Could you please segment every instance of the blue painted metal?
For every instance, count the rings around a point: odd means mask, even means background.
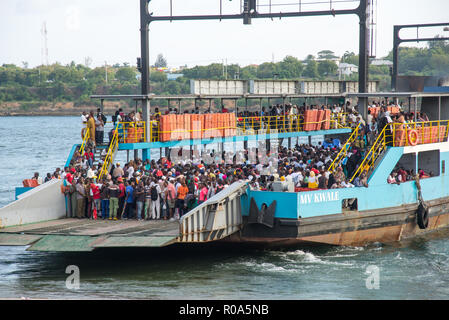
[[[34,188],[32,187],[16,187],[15,190],[15,200],[17,200],[19,195],[20,195]]]
[[[374,170],[368,181],[369,186],[376,185],[384,185],[389,175],[394,168],[397,163],[403,155],[403,147],[388,147],[384,155],[379,164]]]
[[[149,149],[142,149],[142,157],[143,161],[144,161],[148,160],[146,159],[151,160],[151,153]]]
[[[249,216],[249,207],[251,198],[254,198],[255,202],[260,209],[264,203],[268,206],[276,199],[276,205],[275,218],[284,218],[297,219],[298,203],[297,199],[299,193],[285,192],[278,192],[256,191],[248,190],[248,195],[245,199],[246,201],[242,208],[245,216]]]
[[[253,191],[248,191],[248,196],[242,204],[246,216],[249,212],[249,202],[252,196],[260,208],[263,203],[270,204],[273,200],[277,200],[277,206],[275,214],[275,218],[287,218],[294,219],[342,213],[342,200],[347,199],[358,198],[358,210],[362,211],[394,207],[418,202],[417,189],[414,180],[399,184],[387,184],[387,178],[393,168],[404,152],[402,147],[397,147],[388,149],[386,154],[374,172],[368,188],[362,187],[321,190],[295,193],[279,192]],[[421,180],[422,194],[425,201],[432,200],[445,197],[449,197],[449,173],[447,169],[444,174],[436,177],[427,178]],[[443,160],[449,163],[449,152],[442,152],[440,155],[440,167]]]
[[[81,147],[80,146],[79,144],[77,144],[73,145],[73,146],[66,162],[65,167],[69,167],[70,165],[70,163],[75,152],[77,147]]]
[[[331,130],[326,130],[302,132],[297,132],[273,134],[250,135],[227,137],[220,137],[208,139],[195,139],[163,142],[141,143],[123,143],[119,144],[119,150],[131,150],[146,149],[163,148],[167,147],[171,148],[176,147],[181,147],[195,145],[202,145],[219,143],[251,141],[258,141],[296,137],[327,135],[351,133],[351,129],[333,129]]]
[[[423,92],[430,93],[444,93],[449,92],[449,86],[443,86],[439,87],[425,87],[423,88]]]

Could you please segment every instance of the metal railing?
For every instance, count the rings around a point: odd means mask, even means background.
[[[261,130],[266,130],[268,133],[273,130],[277,130],[278,133],[295,132],[309,131],[328,130],[323,128],[323,124],[327,124],[330,129],[351,128],[349,124],[342,121],[346,119],[343,117],[332,116],[332,113],[330,119],[325,119],[320,121],[312,122],[311,121],[307,122],[304,121],[303,115],[299,114],[300,115],[290,115],[268,116],[242,117],[238,117],[236,126],[244,133],[248,130],[252,130],[256,131]],[[317,125],[315,130],[304,130],[305,126],[308,125]]]
[[[270,133],[304,132],[305,125],[316,125],[316,130],[306,130],[313,131],[333,129],[351,128],[351,124],[345,121],[348,119],[344,113],[337,114],[331,114],[331,118],[315,122],[305,122],[302,115],[257,116],[249,117],[237,117],[234,125],[215,127],[217,128],[186,129],[182,128],[169,131],[162,131],[160,121],[151,119],[150,136],[149,142],[157,142],[162,141],[162,135],[169,134],[175,140],[190,139],[195,135],[192,133],[202,133],[197,136],[209,138],[217,136],[221,136],[257,134],[257,132]],[[328,129],[322,128],[325,123],[324,127],[328,127]],[[228,132],[226,130],[232,130]]]
[[[81,146],[79,150],[80,155],[82,155],[84,154],[84,150],[86,146],[88,141],[90,138],[90,132],[89,127],[86,127],[84,133],[83,141],[82,142]]]
[[[119,143],[134,143],[145,142],[147,141],[146,136],[146,125],[145,121],[135,121],[133,122],[121,122],[117,123],[116,129],[118,132],[119,139]]]
[[[418,144],[424,144],[442,142],[447,141],[448,136],[449,120],[440,120],[436,121],[419,122],[405,123],[391,123],[391,134],[387,134],[387,139],[391,140],[390,145],[398,147],[399,146],[412,146]],[[417,132],[411,137],[412,130]]]
[[[238,181],[218,193],[180,218],[180,235],[178,239],[179,242],[207,242],[222,239],[240,230],[242,223],[242,219],[241,196],[245,195],[248,188],[246,181]]]
[[[341,163],[347,155],[350,147],[354,141],[358,138],[361,131],[361,125],[359,124],[353,131],[352,133],[335,158],[331,164],[328,169],[328,171],[333,172],[336,170],[336,169]]]
[[[105,174],[107,174],[112,163],[115,154],[118,148],[119,139],[118,128],[119,124],[117,124],[116,128],[115,128],[113,136],[105,158],[104,161],[103,165],[100,171],[98,178],[98,180],[101,180]]]
[[[366,154],[362,162],[359,166],[356,171],[351,178],[349,182],[351,182],[359,175],[363,172],[368,172],[373,166],[380,155],[384,152],[387,147],[386,140],[386,132],[387,126],[385,126],[373,144],[370,150]]]

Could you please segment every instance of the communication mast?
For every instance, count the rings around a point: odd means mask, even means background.
[[[46,21],[44,21],[41,28],[41,34],[42,38],[41,45],[42,49],[41,53],[42,61],[41,60],[42,65],[48,65],[48,47],[47,42],[48,44],[47,37],[47,32]]]

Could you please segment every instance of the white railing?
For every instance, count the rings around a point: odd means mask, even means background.
[[[232,184],[189,212],[180,219],[180,229],[179,242],[207,242],[222,239],[240,230],[242,226],[242,219],[241,196],[246,193],[248,187],[246,181],[240,181]]]

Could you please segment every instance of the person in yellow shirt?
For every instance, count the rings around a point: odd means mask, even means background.
[[[89,131],[90,135],[90,136],[94,142],[94,148],[95,146],[95,120],[94,115],[92,110],[89,115],[89,117],[87,123],[87,127]]]

